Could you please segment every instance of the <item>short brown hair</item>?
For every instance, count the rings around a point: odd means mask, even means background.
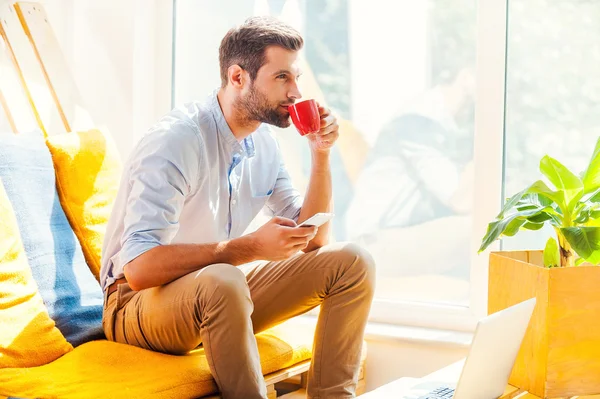
[[[265,51],[268,46],[276,45],[292,51],[299,51],[303,46],[304,42],[298,31],[274,17],[263,16],[249,18],[242,25],[228,31],[221,42],[219,50],[219,58],[222,87],[226,87],[228,80],[227,72],[229,67],[236,64],[248,72],[253,81],[256,77],[259,69],[265,62]]]

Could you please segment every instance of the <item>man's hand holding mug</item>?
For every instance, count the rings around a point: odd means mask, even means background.
[[[339,128],[336,117],[326,108],[318,104],[316,100],[310,99],[292,105],[288,107],[288,111],[294,124],[300,135],[307,136],[312,150],[319,152],[328,152],[339,136]]]

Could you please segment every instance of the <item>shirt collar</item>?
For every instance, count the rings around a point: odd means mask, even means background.
[[[237,140],[230,128],[225,118],[219,103],[217,95],[218,93],[218,89],[216,89],[211,96],[210,101],[210,108],[215,118],[218,132],[225,141],[233,153],[239,153],[251,158],[255,155],[255,147],[253,137],[253,133],[246,137],[243,141],[243,145]]]

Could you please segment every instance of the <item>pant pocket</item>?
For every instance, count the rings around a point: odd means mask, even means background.
[[[116,313],[118,309],[118,292],[114,292],[110,297],[106,292],[105,294],[104,305],[102,321],[102,325],[106,338],[110,341],[114,341],[114,322]]]

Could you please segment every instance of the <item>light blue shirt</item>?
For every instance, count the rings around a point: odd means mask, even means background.
[[[107,228],[102,255],[101,282],[103,289],[122,276],[124,265],[154,247],[169,244],[217,242],[239,237],[263,208],[272,216],[281,216],[297,221],[303,201],[301,195],[294,189],[282,159],[277,142],[268,125],[264,124],[244,140],[239,143],[227,124],[214,91],[204,104],[195,102],[174,109],[153,126],[137,145],[125,165],[117,196]]]

